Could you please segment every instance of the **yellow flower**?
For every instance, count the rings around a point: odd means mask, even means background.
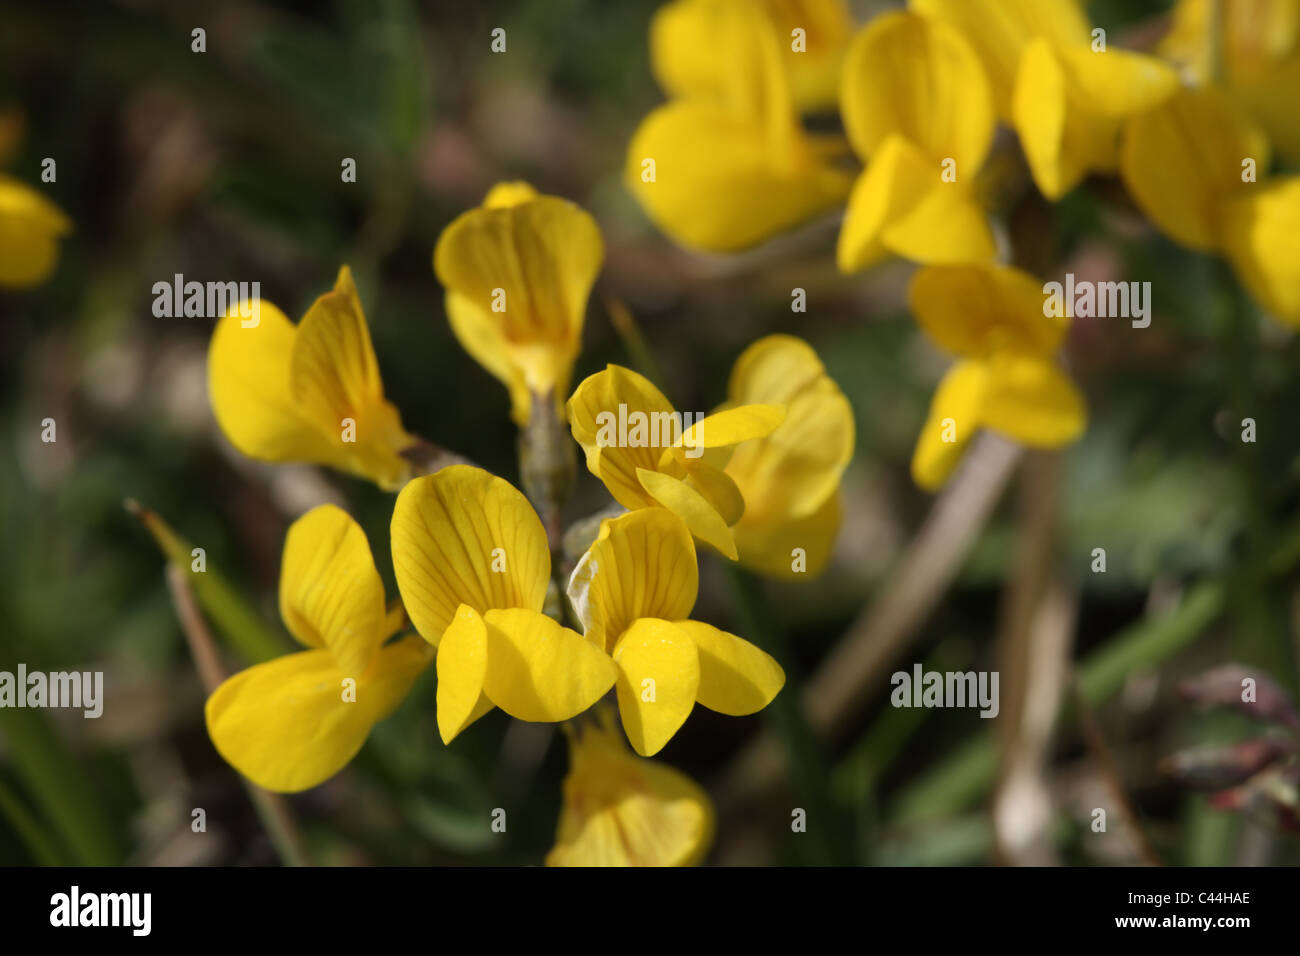
[[[792,98],[798,109],[805,111],[833,108],[837,102],[840,65],[853,29],[852,18],[844,0],[757,0],[758,14],[766,16],[780,42],[783,65],[788,75]],[[717,40],[725,26],[727,0],[674,0],[658,9],[651,23],[651,63],[656,80],[670,98],[709,97],[725,102],[728,66],[717,55]]]
[[[555,846],[546,857],[547,866],[689,866],[698,863],[707,852],[713,837],[716,816],[710,800],[701,788],[686,775],[660,763],[634,757],[614,730],[587,725],[570,731],[570,770],[564,781],[564,797]]]
[[[1295,105],[1295,90],[1300,89],[1300,0],[1238,0],[1216,5],[1207,0],[1178,0],[1173,12],[1171,29],[1159,46],[1160,54],[1181,66],[1195,84],[1221,83],[1228,96],[1263,128],[1281,155],[1292,162],[1300,162],[1300,114]],[[1210,20],[1216,6],[1222,18],[1217,32]],[[1214,61],[1217,51],[1222,75],[1215,77]]]
[[[921,262],[953,263],[991,259],[997,248],[984,211],[974,197],[974,181],[988,154],[996,123],[991,90],[975,53],[957,31],[944,24],[902,11],[879,15],[856,36],[847,55],[842,79],[841,108],[850,143],[867,165],[854,186],[838,241],[837,262],[843,272],[862,270],[893,254]]]
[[[918,485],[930,491],[939,488],[953,471],[966,444],[980,428],[989,428],[1029,447],[1056,448],[1076,440],[1087,424],[1084,398],[1053,358],[1068,327],[1068,317],[1045,317],[1042,287],[1032,276],[1008,266],[982,265],[923,268],[914,275],[909,291],[910,308],[924,331],[939,347],[962,357],[949,371],[937,389],[912,459],[912,474]]]
[[[765,707],[784,685],[785,675],[776,660],[744,639],[688,618],[696,601],[699,577],[692,536],[680,519],[661,509],[644,509],[603,521],[599,536],[574,569],[567,590],[588,641],[611,656],[617,667],[616,691],[623,727],[636,752],[647,757],[659,751],[687,719],[696,702],[716,712],[736,716],[751,714]]]
[[[988,73],[1000,115],[1015,126],[1037,187],[1048,199],[1058,199],[1081,181],[1088,172],[1113,172],[1116,168],[1119,131],[1123,118],[1148,110],[1174,93],[1178,85],[1177,73],[1153,57],[1110,47],[1101,36],[1095,38],[1081,6],[1074,0],[912,0],[913,9],[959,28],[977,52]]]
[[[411,471],[401,452],[419,441],[403,429],[398,411],[385,398],[365,316],[349,268],[342,267],[333,290],[319,297],[296,327],[278,308],[267,302],[238,303],[219,320],[210,343],[208,365],[210,399],[217,422],[232,444],[249,457],[272,462],[301,461],[324,464],[371,480],[387,490],[400,487]]]
[[[521,428],[528,423],[534,395],[560,403],[569,386],[572,367],[579,350],[588,297],[605,255],[599,227],[588,213],[567,200],[539,194],[525,182],[500,183],[490,191],[482,206],[465,212],[444,229],[434,250],[434,270],[446,290],[446,309],[453,331],[467,352],[510,390],[513,418]]]
[[[578,387],[566,406],[572,434],[585,451],[587,467],[603,483],[617,502],[630,510],[662,506],[680,517],[693,534],[734,561],[738,555],[731,528],[740,518],[746,505],[734,481],[723,472],[728,447],[771,434],[785,418],[785,407],[773,404],[751,404],[730,408],[691,424],[688,416],[681,416],[648,379],[619,365],[608,365],[605,370],[588,377]]]
[[[1240,114],[1221,91],[1211,88],[1186,88],[1152,111],[1133,118],[1126,126],[1121,165],[1125,185],[1144,214],[1166,235],[1189,248],[1225,255],[1250,293],[1275,317],[1291,324],[1300,324],[1300,177],[1264,177],[1271,160],[1267,137],[1246,117]]]
[[[293,523],[286,537],[280,583],[279,605],[286,628],[307,650],[253,666],[227,679],[209,697],[205,709],[208,732],[218,752],[244,776],[270,791],[297,792],[317,785],[341,770],[360,749],[374,724],[394,711],[430,660],[427,647],[408,637],[384,643],[406,623],[400,605],[386,612],[383,586],[363,530],[344,512],[331,504],[313,509]]]
[[[784,422],[770,434],[738,446],[724,469],[744,497],[744,513],[733,529],[741,564],[770,577],[797,579],[818,574],[829,560],[841,520],[840,479],[853,453],[855,430],[851,406],[837,384],[829,377],[815,351],[803,340],[787,335],[772,335],[756,341],[737,359],[731,374],[725,408],[755,404],[785,405],[787,412]],[[803,554],[797,562],[796,548]]]
[[[15,288],[30,287],[44,282],[53,272],[58,260],[59,250],[58,239],[72,232],[72,222],[62,211],[39,192],[8,176],[0,175],[0,286]],[[22,137],[23,117],[17,110],[0,113],[0,162],[6,161]]]
[[[802,131],[787,62],[807,54],[782,55],[785,42],[764,7],[747,0],[681,0],[667,7],[656,20],[653,36],[655,69],[669,91],[682,94],[649,114],[635,133],[628,147],[625,176],[628,188],[657,227],[683,245],[711,252],[733,252],[750,247],[839,204],[849,190],[850,178],[834,166],[833,144],[823,143]],[[815,3],[818,18],[827,14]]]
[[[398,586],[412,623],[427,642],[437,648],[437,721],[443,741],[448,742],[495,705],[517,719],[529,721],[565,721],[590,707],[613,686],[617,671],[608,658],[579,635],[542,613],[551,568],[546,536],[539,519],[523,495],[503,480],[472,466],[455,465],[409,482],[397,498],[391,525],[392,554]]]

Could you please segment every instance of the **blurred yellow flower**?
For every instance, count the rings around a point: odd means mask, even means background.
[[[359,751],[374,724],[395,710],[431,657],[423,643],[410,638],[384,643],[406,625],[400,604],[386,611],[384,590],[363,530],[344,512],[333,505],[321,505],[301,517],[289,529],[284,548],[279,597],[281,615],[289,632],[309,649],[253,666],[227,679],[211,694],[204,709],[208,732],[218,752],[244,776],[268,790],[294,793],[317,785],[341,770]]]
[[[0,287],[25,288],[42,283],[51,275],[57,264],[59,252],[58,240],[72,232],[73,223],[61,210],[38,191],[13,178],[0,174]],[[23,120],[21,112],[10,110],[0,114],[0,163],[6,162],[22,138]]]
[[[1178,0],[1173,12],[1171,29],[1159,46],[1159,53],[1183,68],[1188,78],[1196,85],[1221,84],[1230,98],[1264,129],[1280,155],[1293,162],[1300,162],[1300,111],[1296,107],[1296,90],[1300,88],[1300,0],[1234,0],[1216,5],[1209,0]],[[1222,19],[1216,30],[1210,16],[1217,8]]]
[[[591,375],[580,384],[566,406],[572,434],[585,451],[588,470],[602,481],[617,502],[630,510],[663,507],[679,516],[694,535],[734,561],[738,554],[731,528],[741,517],[746,506],[734,480],[723,471],[729,447],[771,434],[785,418],[785,407],[775,404],[750,404],[734,406],[691,423],[690,416],[681,416],[649,379],[621,366],[608,365],[604,371]]]
[[[529,420],[534,396],[556,402],[557,411],[568,390],[573,364],[579,351],[588,297],[603,260],[603,242],[596,221],[577,205],[557,197],[541,195],[525,182],[500,183],[490,191],[482,206],[465,212],[444,229],[434,250],[434,270],[446,290],[446,309],[453,331],[467,352],[510,390],[513,420],[522,428]]]
[[[810,345],[793,336],[773,335],[754,342],[737,360],[731,373],[725,409],[752,404],[784,405],[788,411],[782,424],[768,435],[739,445],[724,468],[743,496],[744,512],[733,529],[740,563],[764,575],[795,580],[819,574],[829,560],[841,521],[840,480],[854,450],[855,426],[851,406]]]
[[[1250,293],[1273,317],[1293,325],[1300,324],[1300,177],[1266,177],[1271,160],[1270,145],[1263,132],[1216,87],[1187,88],[1153,110],[1132,118],[1126,125],[1121,166],[1125,185],[1144,214],[1166,235],[1189,248],[1225,255]]]
[[[1156,58],[1109,46],[1102,31],[1094,32],[1077,0],[911,0],[912,9],[960,29],[978,54],[990,78],[998,112],[1015,127],[1037,186],[1046,198],[1057,200],[1081,181],[1088,172],[1112,172],[1116,169],[1120,128],[1123,118],[1148,110],[1174,93],[1179,83],[1175,72]]]
[[[564,782],[564,797],[555,846],[546,857],[547,866],[690,866],[702,861],[713,839],[716,812],[704,791],[686,775],[661,763],[632,756],[617,731],[585,724],[570,730],[570,768]]]
[[[940,347],[961,357],[940,382],[913,455],[911,470],[917,484],[930,491],[942,486],[953,471],[966,445],[980,428],[988,428],[1022,444],[1038,448],[1056,448],[1078,439],[1087,424],[1085,400],[1054,358],[1068,327],[1069,317],[1045,317],[1043,288],[1031,275],[1010,267],[995,265],[929,266],[916,272],[909,289],[909,305],[922,330]]]
[[[654,224],[676,241],[701,250],[724,253],[746,249],[841,203],[852,181],[835,163],[836,142],[807,135],[801,126],[792,85],[791,63],[809,54],[781,53],[790,36],[781,36],[775,23],[803,17],[798,13],[781,14],[782,3],[763,4],[747,0],[677,0],[661,10],[652,29],[652,58],[658,77],[674,99],[651,112],[636,131],[628,147],[625,172],[627,186]],[[840,30],[832,4],[810,3],[804,5],[812,44],[820,36],[828,48],[837,44]],[[804,73],[804,95],[814,99],[819,81]]]
[[[775,659],[745,640],[704,623],[687,619],[696,601],[699,579],[695,549],[690,532],[680,519],[663,509],[644,509],[603,521],[599,536],[573,570],[567,594],[588,640],[611,656],[617,667],[616,689],[622,725],[635,751],[645,757],[657,753],[685,722],[696,702],[716,712],[736,716],[751,714],[765,707],[784,686],[785,675]]]
[[[900,11],[877,16],[852,40],[842,76],[841,109],[850,144],[867,165],[853,188],[837,247],[837,264],[844,273],[865,269],[892,254],[920,262],[954,263],[992,259],[997,247],[985,213],[974,194],[975,181],[989,151],[996,123],[992,94],[983,70],[973,50],[955,29],[915,14]]]
[[[519,720],[564,721],[589,708],[614,685],[616,670],[608,658],[581,636],[542,613],[551,567],[546,535],[539,518],[522,494],[505,481],[471,465],[455,465],[409,482],[397,498],[391,525],[392,554],[398,587],[413,625],[429,644],[437,648],[437,721],[443,741],[448,742],[495,705]]]
[[[209,394],[216,420],[231,443],[249,457],[272,462],[303,461],[327,465],[368,479],[389,490],[402,486],[412,468],[400,452],[419,441],[404,430],[398,411],[385,398],[367,322],[349,268],[343,266],[332,291],[319,297],[296,327],[278,308],[266,301],[236,304],[218,321],[210,345],[208,359]]]

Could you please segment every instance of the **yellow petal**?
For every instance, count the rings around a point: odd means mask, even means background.
[[[575,731],[571,743],[571,768],[564,782],[564,801],[557,830],[556,845],[545,858],[547,866],[688,866],[699,862],[708,850],[714,831],[714,808],[704,791],[687,776],[665,765],[633,756],[616,732],[586,726]]]
[[[637,478],[638,469],[657,469],[663,449],[675,443],[680,436],[681,421],[670,403],[650,381],[637,373],[617,365],[608,365],[604,371],[591,375],[580,384],[566,405],[573,436],[585,450],[588,469],[603,482],[616,501],[631,510],[652,506],[653,502]]]
[[[513,361],[500,322],[494,320],[491,314],[457,293],[448,292],[445,298],[445,307],[450,325],[457,339],[473,359],[507,387],[511,402],[511,418],[521,428],[526,427],[531,414],[532,397],[522,368]],[[557,395],[568,385],[557,383]]]
[[[1051,44],[1044,38],[1038,38],[1027,45],[1021,57],[1011,109],[1014,124],[1036,184],[1048,199],[1057,200],[1082,179],[1085,171],[1077,153],[1066,148],[1066,126],[1069,107],[1066,71]]]
[[[842,518],[841,496],[837,488],[814,511],[806,515],[794,516],[778,512],[762,520],[749,521],[743,518],[733,529],[739,555],[739,563],[764,576],[792,581],[814,578],[822,572],[830,561]]]
[[[58,260],[59,250],[58,239],[72,232],[72,223],[62,211],[39,192],[10,177],[0,175],[0,286],[15,287],[29,287],[45,281],[53,272]]]
[[[740,520],[745,510],[745,501],[738,486],[733,478],[721,469],[704,461],[692,463],[686,481],[687,485],[700,493],[713,509],[717,511],[726,525],[731,526]]]
[[[992,93],[984,71],[973,49],[958,32],[945,24],[907,12],[891,12],[876,16],[854,39],[847,54],[842,81],[843,118],[850,140],[860,157],[871,157],[891,135],[899,135],[916,145],[929,160],[955,159],[959,182],[974,178],[986,158],[996,123]]]
[[[1254,187],[1229,207],[1226,215],[1225,242],[1227,252],[1242,282],[1263,308],[1279,320],[1292,325],[1300,325],[1300,177],[1282,177]]]
[[[893,133],[880,145],[852,190],[837,247],[837,264],[841,271],[852,272],[867,268],[891,252],[922,262],[959,262],[991,259],[997,249],[985,215],[962,182],[944,182],[941,161],[928,159],[920,149],[904,138]]]
[[[765,437],[777,429],[786,418],[786,410],[783,405],[767,404],[758,404],[733,407],[710,415],[691,426],[677,444],[684,449],[723,447]]]
[[[436,666],[438,678],[437,695],[437,719],[440,735],[444,743],[450,743],[457,735],[491,708],[492,704],[484,691],[487,668],[487,628],[482,617],[468,605],[460,605],[452,622],[445,630],[437,649]]]
[[[279,590],[280,613],[289,631],[305,646],[329,649],[341,671],[355,676],[363,672],[387,635],[384,589],[364,532],[346,512],[328,503],[310,511],[292,523],[285,540]]]
[[[390,527],[395,576],[404,604],[414,626],[429,643],[436,645],[462,603],[481,614],[493,608],[542,609],[550,572],[550,558],[545,532],[537,515],[524,496],[505,481],[473,466],[455,465],[409,482],[398,495]]]
[[[733,536],[723,518],[714,505],[699,492],[682,480],[660,472],[638,469],[637,476],[642,485],[656,501],[683,521],[694,536],[707,543],[732,560],[738,557]]]
[[[1203,251],[1220,249],[1223,205],[1250,185],[1242,183],[1243,159],[1255,159],[1259,171],[1267,170],[1270,160],[1267,141],[1216,89],[1184,89],[1155,109],[1128,119],[1121,149],[1121,168],[1126,186],[1143,213],[1166,234],[1181,244]]]
[[[645,617],[677,620],[688,617],[698,594],[698,571],[695,549],[690,533],[680,519],[664,509],[652,508],[632,512],[603,522],[599,537],[579,561],[570,579],[567,595],[589,639],[599,639],[598,647],[609,650],[633,621]]]
[[[218,752],[245,777],[264,788],[279,792],[296,792],[316,786],[342,769],[359,751],[374,724],[390,714],[405,697],[428,661],[428,651],[418,640],[405,639],[381,648],[365,673],[359,676],[340,670],[327,650],[312,650],[292,654],[246,669],[223,682],[206,701],[205,714],[208,732]]]
[[[617,695],[623,726],[634,749],[642,756],[652,756],[660,750],[683,724],[693,708],[700,681],[699,655],[691,638],[678,626],[665,620],[644,617],[634,622],[618,641],[612,657],[617,666]]]
[[[497,203],[515,199],[515,204],[471,209],[452,222],[441,234],[433,255],[436,274],[449,293],[465,301],[455,307],[463,313],[468,309],[477,310],[480,321],[493,323],[500,331],[499,344],[503,354],[493,359],[489,371],[507,365],[520,370],[528,387],[539,394],[565,387],[580,343],[589,292],[604,258],[603,240],[594,219],[576,204],[548,195],[520,202],[516,191],[496,194]],[[482,337],[474,343],[481,350],[488,341]]]
[[[1094,52],[1089,46],[1079,45],[1061,49],[1059,55],[1066,71],[1074,103],[1079,107],[1097,113],[1118,118],[1150,110],[1172,96],[1179,89],[1179,78],[1174,70],[1154,57],[1113,47]]]
[[[696,646],[699,664],[699,680],[696,699],[702,705],[717,712],[733,716],[752,714],[766,707],[786,683],[784,672],[775,659],[748,641],[707,624],[690,620],[676,621],[676,626],[687,633]]]
[[[540,194],[529,183],[522,181],[510,181],[499,183],[492,187],[483,201],[482,205],[487,208],[507,208],[538,198]]]
[[[851,177],[817,155],[808,140],[799,133],[775,153],[767,130],[757,121],[709,103],[676,100],[651,112],[634,133],[626,155],[625,184],[655,226],[683,246],[716,253],[731,253],[746,249],[806,222],[841,203],[851,187]]]
[[[570,719],[596,703],[615,683],[617,670],[609,656],[582,636],[536,610],[489,610],[484,617],[487,628],[487,665],[484,688],[491,701],[514,718],[529,721],[552,722]]]
[[[944,377],[935,392],[927,419],[918,438],[911,463],[911,473],[916,484],[927,491],[935,491],[946,482],[956,467],[966,446],[982,424],[981,414],[988,385],[988,369],[984,362],[964,360],[955,364]]]
[[[1044,315],[1045,296],[1040,282],[1024,271],[1001,265],[973,265],[968,266],[928,266],[915,272],[909,287],[909,306],[918,323],[929,338],[945,350],[964,357],[980,358],[1006,346],[1047,355],[1058,348],[1070,321],[1066,316],[1048,317]]]
[[[1086,403],[1076,386],[1052,360],[1036,356],[1013,353],[998,353],[989,361],[987,384],[981,409],[981,423],[1029,447],[1056,448],[1076,440],[1086,427]]]

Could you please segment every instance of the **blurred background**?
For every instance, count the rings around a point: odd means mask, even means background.
[[[168,595],[161,552],[123,500],[136,498],[197,546],[265,639],[291,649],[275,605],[280,552],[289,521],[321,500],[343,503],[366,529],[390,596],[395,596],[387,532],[393,499],[364,482],[308,466],[264,466],[235,453],[216,428],[207,399],[205,363],[211,320],[152,316],[153,283],[185,279],[261,282],[262,295],[297,320],[346,262],[355,271],[387,391],[409,428],[519,483],[506,393],[452,338],[430,262],[438,232],[499,180],[521,178],[589,208],[603,228],[608,257],[592,299],[575,382],[610,361],[636,365],[640,334],[676,407],[707,410],[723,399],[731,362],[758,336],[786,331],[812,342],[855,408],[858,452],[845,478],[845,519],[832,569],[800,586],[758,581],[703,555],[699,617],[748,637],[778,656],[791,679],[775,705],[754,718],[726,718],[700,708],[658,758],[700,780],[719,806],[711,864],[1297,863],[1295,759],[1257,772],[1241,742],[1277,734],[1231,709],[1198,707],[1179,686],[1224,664],[1294,693],[1300,620],[1300,474],[1293,414],[1300,404],[1295,337],[1255,314],[1223,266],[1158,237],[1112,181],[1090,181],[1053,208],[1028,189],[1006,215],[1010,242],[1041,273],[1153,281],[1155,313],[1149,330],[1108,319],[1075,321],[1067,357],[1091,404],[1087,437],[1062,454],[1022,454],[991,437],[976,444],[967,470],[937,499],[913,487],[907,463],[945,359],[921,338],[903,303],[910,267],[900,262],[849,278],[834,270],[834,218],[744,256],[718,260],[684,253],[652,229],[621,185],[625,147],[639,120],[662,99],[648,70],[647,28],[656,0],[525,0],[475,3],[339,0],[321,3],[8,0],[0,14],[0,109],[23,125],[5,172],[42,190],[76,222],[53,279],[35,290],[0,294],[0,670],[103,670],[104,716],[85,721],[77,711],[0,709],[0,863],[273,864],[279,859],[238,777],[213,750],[203,726],[203,689]],[[448,748],[437,739],[432,671],[343,774],[287,803],[313,862],[369,864],[538,864],[553,843],[567,758],[561,733],[490,714]],[[891,708],[889,674],[920,663],[928,670],[999,670],[1002,713]],[[1089,3],[1093,19],[1138,46],[1160,36],[1169,5],[1161,0]],[[604,507],[606,491],[583,470],[570,520]],[[227,667],[240,667],[239,641],[216,629]],[[611,319],[610,298],[627,304],[639,331]],[[490,831],[492,808],[509,808],[508,833]],[[341,158],[357,159],[357,183],[340,183]],[[507,53],[490,53],[490,31],[507,28]],[[789,311],[793,287],[808,290],[808,312]],[[1238,440],[1244,416],[1257,421],[1257,443]],[[57,159],[57,182],[39,182],[44,157]],[[807,809],[807,833],[791,832],[792,809]],[[41,443],[44,418],[57,420],[57,443]],[[205,28],[207,53],[191,52],[193,28]],[[888,3],[855,3],[859,22]],[[193,809],[205,809],[206,833],[192,832]]]

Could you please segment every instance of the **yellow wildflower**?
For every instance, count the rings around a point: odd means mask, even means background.
[[[765,7],[750,0],[680,0],[663,10],[653,31],[655,69],[668,90],[682,95],[649,113],[629,143],[624,177],[629,189],[656,226],[681,244],[710,252],[733,252],[750,247],[841,203],[851,181],[834,163],[833,144],[824,144],[803,131],[796,108],[788,62],[806,54],[782,55],[784,42]]]
[[[766,706],[784,685],[785,675],[776,660],[744,639],[703,623],[688,619],[697,598],[699,575],[692,536],[681,520],[663,509],[643,509],[604,521],[597,539],[576,566],[568,585],[568,596],[590,642],[611,656],[617,667],[617,696],[623,728],[637,753],[648,757],[658,752],[687,719],[696,702],[712,710],[734,716],[754,713]]]
[[[733,407],[691,423],[679,413],[647,378],[620,366],[608,365],[605,370],[588,377],[578,387],[566,406],[573,436],[585,451],[588,470],[603,482],[617,502],[630,510],[662,506],[680,517],[693,534],[733,560],[738,556],[731,528],[740,518],[746,505],[734,481],[722,469],[728,447],[771,434],[786,417],[783,405],[750,404]]]
[[[1149,109],[1174,93],[1178,85],[1177,73],[1153,57],[1108,46],[1103,30],[1094,32],[1077,0],[912,0],[913,9],[959,28],[978,53],[988,73],[1000,115],[1015,126],[1038,189],[1051,200],[1060,198],[1091,172],[1114,172],[1117,164],[1120,127],[1124,118]]]
[[[830,378],[815,351],[803,340],[787,335],[772,335],[754,342],[737,360],[731,372],[726,408],[754,404],[784,405],[787,410],[784,422],[770,434],[738,446],[724,469],[744,498],[744,511],[733,530],[741,564],[767,576],[796,579],[818,574],[828,563],[841,520],[840,479],[853,453],[855,430],[851,406],[837,384]]]
[[[1300,177],[1264,177],[1271,160],[1268,138],[1245,116],[1240,114],[1220,90],[1211,87],[1185,89],[1152,111],[1133,118],[1126,126],[1121,168],[1126,187],[1146,216],[1166,235],[1192,249],[1221,254],[1231,262],[1243,284],[1263,307],[1281,321],[1300,325]]]
[[[72,231],[72,222],[61,210],[38,191],[13,178],[0,174],[0,286],[15,288],[30,287],[44,282],[54,271],[59,255],[58,240]],[[20,112],[10,111],[0,115],[0,161],[6,161],[21,137],[23,122]]]
[[[1053,358],[1068,327],[1068,316],[1046,317],[1041,285],[1029,275],[1011,267],[992,265],[925,267],[914,275],[909,291],[910,308],[925,333],[939,346],[961,357],[939,384],[910,466],[916,483],[927,490],[937,489],[948,479],[967,443],[980,428],[989,428],[1030,447],[1056,448],[1076,440],[1086,425],[1085,399]]]
[[[446,291],[446,309],[453,331],[466,351],[509,389],[514,420],[521,428],[528,423],[534,395],[559,403],[569,387],[573,364],[578,354],[589,292],[602,264],[604,249],[599,227],[588,213],[565,199],[541,195],[525,182],[500,183],[490,191],[481,207],[465,212],[443,230],[434,251],[434,269]]]
[[[332,505],[321,505],[301,517],[289,529],[284,549],[279,596],[281,615],[289,632],[309,649],[256,665],[228,678],[210,695],[205,708],[207,730],[218,752],[244,776],[268,790],[294,793],[317,785],[341,770],[359,751],[374,724],[395,710],[429,661],[428,649],[411,637],[384,643],[406,623],[400,606],[385,610],[384,590],[363,530],[343,511]]]
[[[507,482],[471,465],[455,465],[409,482],[397,498],[391,525],[392,554],[398,586],[412,623],[427,642],[437,648],[437,721],[443,741],[448,742],[495,705],[521,721],[562,721],[587,709],[613,686],[617,671],[607,657],[576,633],[542,613],[551,567],[546,535],[539,519],[523,495]]]
[[[564,781],[564,798],[555,846],[546,857],[547,866],[687,866],[697,864],[706,854],[713,836],[716,815],[708,796],[691,778],[665,765],[633,756],[615,730],[586,725],[570,731],[570,769]]]
[[[988,154],[996,124],[991,91],[977,56],[960,34],[949,26],[901,10],[876,17],[854,38],[844,65],[841,100],[843,120],[852,146],[867,165],[853,187],[837,247],[837,263],[843,272],[861,271],[892,254],[920,262],[966,262],[992,259],[997,247],[985,213],[974,196],[974,182]]]
[[[301,461],[324,464],[371,480],[387,490],[400,487],[412,470],[401,452],[419,441],[403,429],[398,410],[386,400],[366,320],[350,270],[343,266],[332,291],[319,297],[296,328],[278,308],[267,302],[239,303],[228,310],[215,327],[208,354],[209,393],[216,420],[231,443],[249,457],[272,462]]]

